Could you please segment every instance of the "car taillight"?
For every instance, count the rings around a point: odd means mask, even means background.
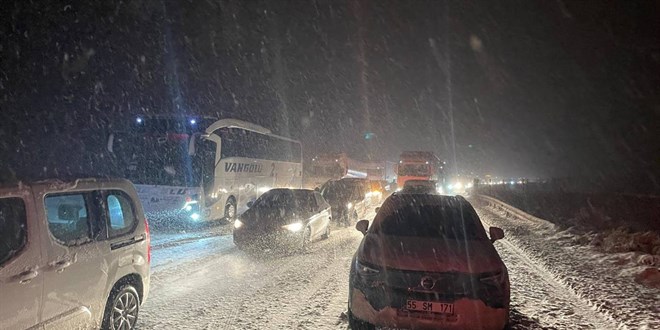
[[[151,257],[151,250],[150,237],[150,233],[149,226],[147,218],[144,219],[145,229],[145,238],[147,246],[147,260],[150,265]]]

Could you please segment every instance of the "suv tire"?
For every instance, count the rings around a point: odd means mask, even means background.
[[[121,286],[115,286],[112,291],[106,304],[103,320],[102,330],[134,329],[138,319],[138,315],[140,307],[140,298],[135,287],[129,284],[125,284]],[[121,326],[126,322],[128,322],[128,328]]]

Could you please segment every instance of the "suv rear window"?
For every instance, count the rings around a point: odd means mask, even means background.
[[[123,192],[119,191],[109,191],[106,197],[107,209],[109,221],[108,225],[109,237],[121,236],[130,232],[134,229],[137,223],[134,209],[130,197]]]
[[[394,210],[383,219],[380,224],[379,232],[386,235],[420,237],[433,237],[451,239],[484,240],[488,239],[478,217],[467,205],[463,205],[456,203],[447,203],[449,204],[421,205],[410,205]]]
[[[48,195],[44,199],[49,229],[53,236],[58,240],[66,245],[79,245],[87,242],[92,239],[91,232],[88,208],[85,195],[81,193],[79,194],[68,194]]]
[[[27,242],[27,226],[26,209],[24,201],[20,198],[0,198],[0,266],[12,258],[17,253],[21,251]]]

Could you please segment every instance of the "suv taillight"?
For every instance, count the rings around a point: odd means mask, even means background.
[[[149,224],[147,219],[146,216],[144,221],[145,227],[145,232],[147,248],[147,260],[150,265],[151,257],[151,252],[150,235]]]

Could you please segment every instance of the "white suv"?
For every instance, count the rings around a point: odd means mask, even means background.
[[[0,187],[0,329],[23,329],[33,327],[39,329],[86,329],[90,328],[117,329],[131,329],[135,326],[140,306],[146,299],[149,287],[150,241],[148,225],[133,185],[127,180],[85,179],[72,182],[49,181]]]

